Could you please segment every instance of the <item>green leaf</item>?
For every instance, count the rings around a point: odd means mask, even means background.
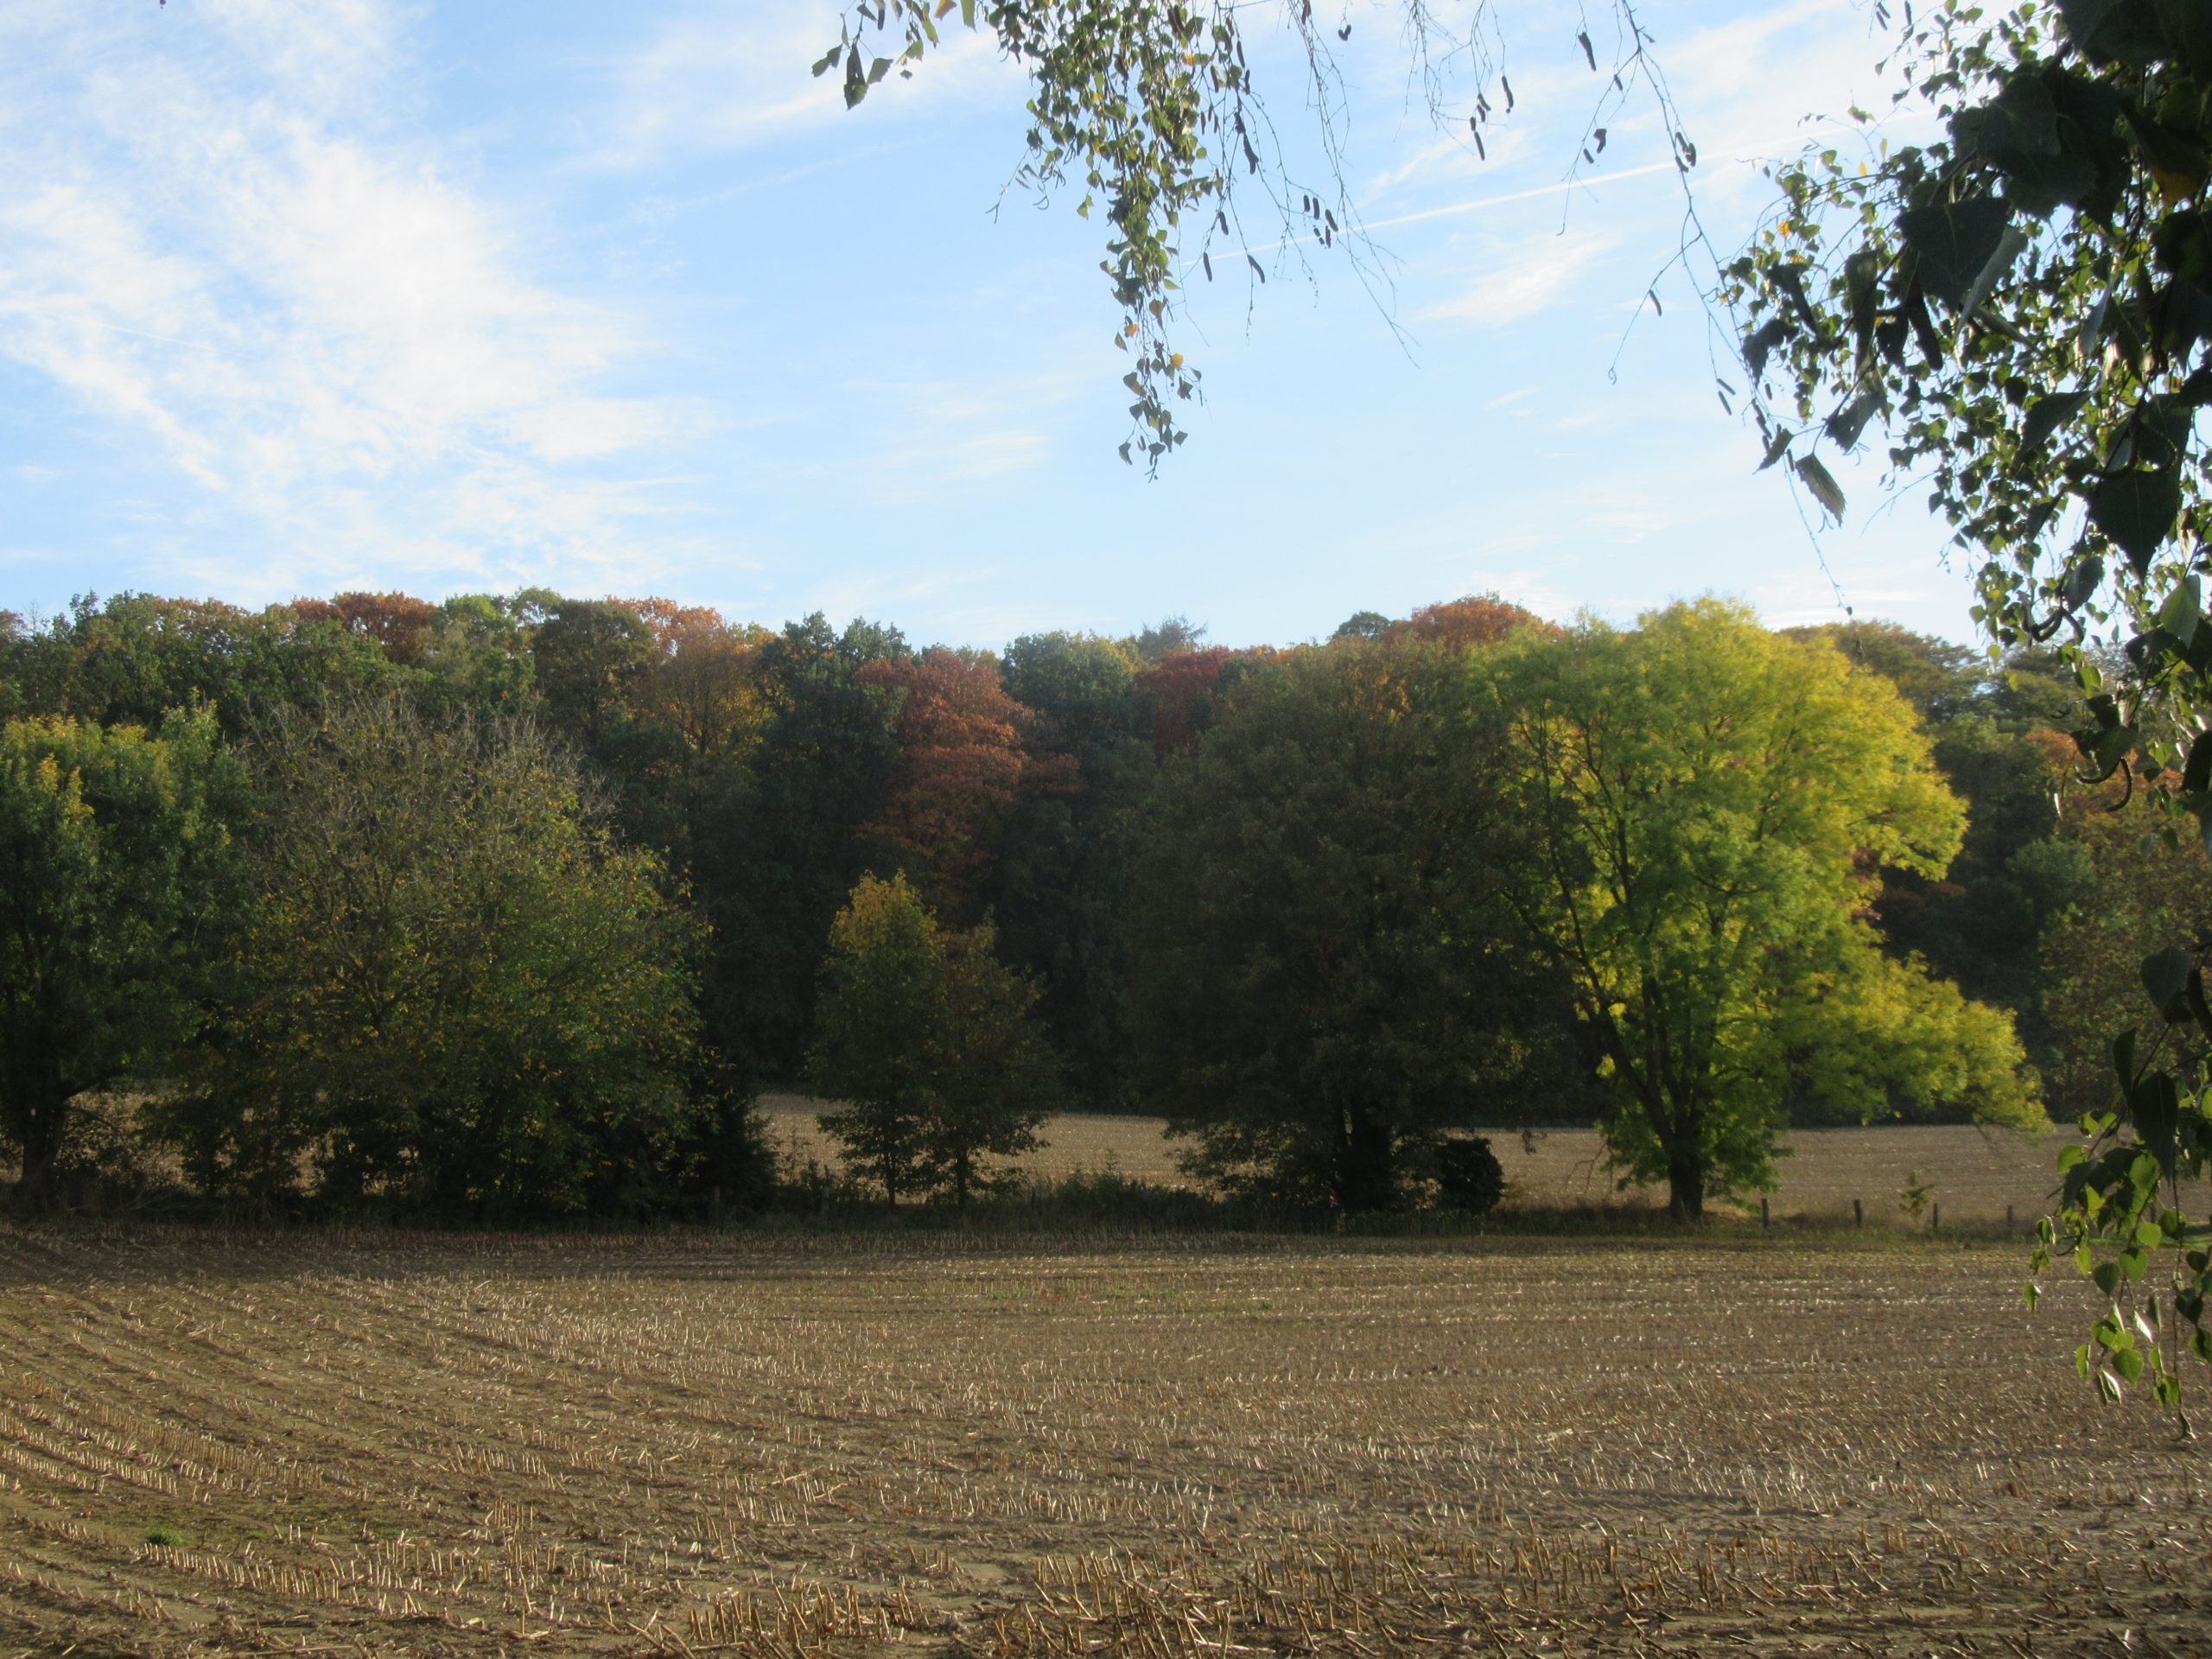
[[[1827,470],[1817,458],[1810,454],[1798,458],[1793,464],[1795,469],[1821,506],[1836,523],[1840,524],[1845,517],[1846,499],[1842,491]]]
[[[2020,440],[2023,450],[2031,452],[2040,448],[2057,429],[2073,420],[2089,400],[2090,395],[2087,391],[2053,393],[2037,399],[2030,408]]]
[[[2184,995],[2192,963],[2190,954],[2186,949],[2174,945],[2145,957],[2140,968],[2140,979],[2154,1006],[2170,1019]]]
[[[2117,1403],[2124,1397],[2124,1388],[2110,1370],[2100,1369],[2096,1374],[2098,1386],[2107,1402]]]
[[[2079,1145],[2069,1145],[2061,1149],[2056,1160],[2056,1170],[2062,1174],[2086,1161],[2088,1155],[2087,1149]]]
[[[2145,1363],[2140,1352],[2133,1349],[2123,1349],[2113,1353],[2110,1363],[2127,1384],[2133,1385],[2142,1375]]]
[[[2177,637],[2185,646],[2191,641],[2202,615],[2200,582],[2196,575],[2191,572],[2175,586],[2160,608],[2158,616],[2158,626]]]
[[[2166,472],[2128,471],[2110,475],[2099,485],[2089,504],[2090,521],[2126,556],[2139,576],[2147,573],[2152,560],[2170,533],[2182,505],[2178,478]]]
[[[1921,285],[1927,292],[1954,305],[1961,305],[2003,242],[2011,212],[2008,204],[1993,197],[1983,197],[1904,211],[1899,216],[1899,226],[1906,244],[1918,255]]]

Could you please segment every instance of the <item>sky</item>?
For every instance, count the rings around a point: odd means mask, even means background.
[[[1099,223],[1007,188],[1027,130],[1021,76],[952,19],[945,52],[851,110],[808,67],[836,35],[836,8],[807,0],[541,0],[531,6],[417,0],[0,0],[0,607],[34,614],[124,588],[261,604],[353,588],[659,595],[773,626],[815,610],[889,621],[918,641],[990,646],[1053,627],[1121,633],[1179,613],[1230,645],[1323,638],[1346,617],[1491,591],[1559,620],[1586,609],[1621,622],[1672,598],[1714,592],[1746,599],[1776,626],[1863,615],[1965,639],[1970,594],[1938,527],[1909,495],[1885,506],[1873,464],[1840,470],[1852,511],[1828,532],[1715,394],[1714,372],[1741,379],[1674,253],[1686,204],[1662,125],[1642,103],[1610,119],[1605,153],[1564,186],[1598,93],[1565,8],[1510,3],[1497,15],[1516,111],[1485,130],[1485,156],[1435,123],[1408,73],[1402,3],[1348,6],[1337,58],[1345,188],[1369,239],[1327,251],[1256,245],[1265,283],[1232,256],[1192,281],[1176,340],[1205,378],[1186,445],[1150,478],[1115,454],[1128,426]],[[1714,245],[1733,251],[1769,199],[1755,164],[1828,133],[1850,104],[1886,110],[1883,35],[1850,0],[1653,0],[1643,16],[1699,156],[1694,203]],[[1278,10],[1246,11],[1254,67],[1293,161],[1317,178],[1302,68]]]

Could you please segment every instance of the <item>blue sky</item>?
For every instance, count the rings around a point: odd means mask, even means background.
[[[1683,203],[1660,130],[1640,108],[1616,122],[1593,188],[1559,189],[1595,91],[1566,10],[1535,3],[1501,12],[1519,108],[1480,161],[1408,92],[1399,9],[1354,5],[1342,62],[1349,187],[1376,242],[1374,283],[1335,256],[1267,251],[1271,280],[1198,285],[1180,340],[1206,377],[1189,445],[1152,481],[1116,458],[1126,401],[1095,222],[1002,192],[1025,131],[1020,79],[973,38],[850,112],[807,66],[836,33],[835,9],[804,0],[548,0],[528,6],[370,0],[0,0],[0,607],[50,612],[77,593],[134,588],[256,603],[364,586],[427,594],[540,583],[581,594],[659,594],[772,624],[816,609],[892,620],[918,639],[986,645],[1052,626],[1118,632],[1181,611],[1230,645],[1324,635],[1345,616],[1492,589],[1558,618],[1585,607],[1621,620],[1670,597],[1713,590],[1748,598],[1777,624],[1859,613],[1967,638],[1967,584],[1942,567],[1942,532],[1910,500],[1878,514],[1873,470],[1847,474],[1853,517],[1814,548],[1797,500],[1714,397],[1707,325],[1682,275],[1661,280],[1666,314],[1624,328],[1674,245]],[[1765,6],[1666,2],[1644,14],[1700,155],[1699,207],[1719,242],[1738,241],[1764,200],[1751,162],[1795,149],[1808,115],[1887,104],[1872,67],[1885,43],[1848,0]],[[1247,25],[1286,128],[1304,105],[1287,37],[1258,10]]]

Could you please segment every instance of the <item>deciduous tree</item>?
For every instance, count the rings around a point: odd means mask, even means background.
[[[663,897],[653,858],[612,841],[573,761],[526,722],[425,718],[391,699],[349,704],[319,724],[296,715],[274,721],[256,747],[266,814],[252,843],[257,891],[237,964],[240,984],[205,1052],[194,1089],[165,1108],[162,1119],[203,1185],[224,1196],[287,1198],[305,1153],[321,1203],[492,1217],[632,1211],[649,1205],[692,1114],[686,1087],[697,1071],[689,963],[696,941],[689,918]]]
[[[73,1100],[81,1095],[166,1074],[180,1044],[196,1030],[235,893],[237,863],[227,820],[242,806],[236,771],[221,748],[213,713],[204,705],[169,715],[156,732],[57,715],[10,722],[0,729],[0,1128],[22,1158],[16,1208],[35,1212],[47,1202],[47,1180],[67,1141]]]
[[[1446,1128],[1516,1116],[1516,1093],[1554,1078],[1564,998],[1543,995],[1543,965],[1532,960],[1498,894],[1519,836],[1502,746],[1482,724],[1459,721],[1442,652],[1353,643],[1288,657],[1246,674],[1194,750],[1166,762],[1146,811],[1129,909],[1132,1011],[1139,1094],[1198,1143],[1191,1167],[1221,1185],[1300,1204],[1368,1211],[1402,1205],[1421,1186]]]
[[[1777,1131],[1787,1095],[1802,1090],[1857,1116],[1887,1116],[1892,1093],[1960,1103],[1978,1121],[2031,1124],[2042,1119],[2009,1019],[1884,953],[1865,911],[1886,866],[1940,875],[1961,842],[1964,813],[1934,768],[1912,709],[1884,679],[1857,671],[1832,647],[1777,638],[1740,609],[1710,600],[1654,613],[1628,633],[1586,622],[1560,643],[1526,635],[1469,661],[1474,710],[1504,725],[1522,772],[1523,813],[1537,841],[1541,880],[1516,892],[1571,982],[1579,1015],[1599,1042],[1618,1103],[1605,1128],[1613,1160],[1628,1179],[1667,1181],[1675,1215],[1694,1221],[1711,1197],[1770,1186]]]
[[[947,932],[902,874],[888,880],[864,876],[833,925],[807,1078],[814,1088],[845,1103],[819,1119],[823,1128],[842,1144],[845,1161],[881,1187],[888,1202],[944,1190],[964,1206],[981,1183],[980,1158],[1015,1155],[1038,1145],[1034,1132],[1058,1093],[1057,1065],[1033,1017],[1037,994],[1033,984],[995,959],[990,928]]]

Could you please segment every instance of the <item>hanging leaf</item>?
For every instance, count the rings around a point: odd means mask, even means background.
[[[1996,252],[2004,236],[2011,210],[2007,203],[1993,197],[1981,197],[1946,204],[1904,210],[1899,216],[1899,226],[1906,245],[1918,256],[1920,283],[1926,291],[1955,306],[1961,303]]]
[[[2110,475],[2098,486],[2088,508],[2091,523],[2123,552],[2139,575],[2147,573],[2151,562],[2171,532],[2182,505],[2179,480],[2169,472],[2128,471]]]
[[[2192,963],[2189,950],[2175,945],[2152,954],[2142,961],[2140,979],[2154,1006],[2171,1022],[2187,1016],[2183,1001]]]
[[[1788,337],[1789,327],[1784,319],[1776,315],[1745,339],[1743,349],[1744,358],[1754,382],[1762,376],[1772,349]]]
[[[1878,386],[1870,388],[1850,404],[1832,414],[1823,429],[1838,447],[1847,451],[1855,447],[1867,423],[1881,408],[1882,392]]]
[[[2089,400],[2090,394],[2085,391],[2049,394],[2031,404],[2022,431],[2021,448],[2031,453],[2039,448],[2058,428],[2073,420]]]
[[[1845,517],[1846,499],[1843,492],[1825,467],[1815,456],[1808,454],[1799,458],[1793,464],[1795,470],[1821,507],[1836,523],[1840,524]]]

